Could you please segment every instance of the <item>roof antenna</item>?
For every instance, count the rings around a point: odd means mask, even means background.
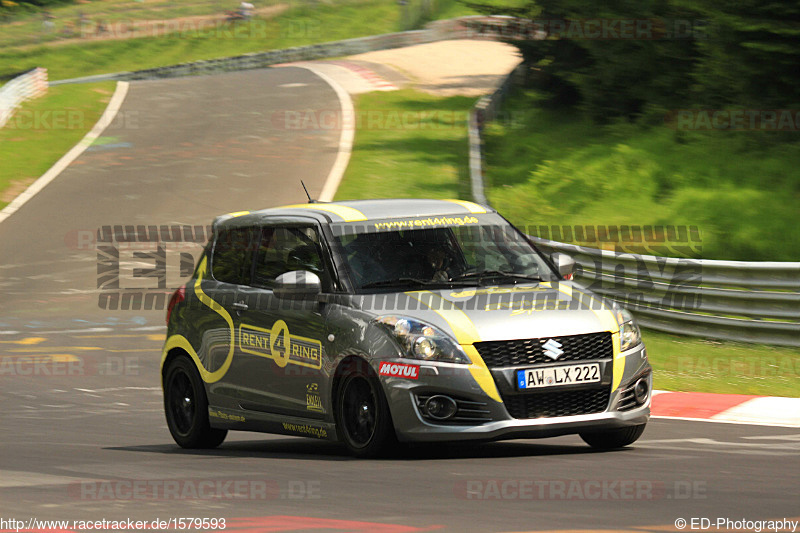
[[[301,179],[301,184],[306,194],[308,199],[308,203],[312,204],[317,202],[316,201],[311,198],[309,193],[305,185]]]

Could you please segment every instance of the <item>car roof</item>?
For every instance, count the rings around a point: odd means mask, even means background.
[[[235,212],[220,216],[214,221],[214,225],[243,224],[257,223],[266,217],[292,217],[299,216],[316,219],[320,223],[362,222],[372,220],[432,216],[462,216],[475,214],[496,213],[494,209],[464,200],[400,199],[381,199],[377,200],[357,200],[326,203],[320,202],[288,205],[260,210]]]

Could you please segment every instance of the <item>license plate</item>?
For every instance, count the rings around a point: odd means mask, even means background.
[[[601,381],[600,370],[600,365],[596,363],[591,364],[575,365],[519,370],[517,372],[517,381],[518,389],[529,389],[551,387],[575,384],[596,383]]]

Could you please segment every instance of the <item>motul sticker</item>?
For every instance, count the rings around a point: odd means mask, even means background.
[[[379,375],[386,376],[411,379],[417,380],[419,376],[419,366],[415,365],[391,363],[387,362],[381,362],[379,369]]]

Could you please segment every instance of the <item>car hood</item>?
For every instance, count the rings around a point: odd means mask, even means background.
[[[438,290],[361,295],[354,297],[356,306],[376,316],[403,316],[412,317],[435,326],[450,334],[461,344],[470,344],[474,342],[564,336],[604,331],[618,332],[618,325],[610,306],[599,297],[571,282],[560,281],[528,284],[457,288]]]

